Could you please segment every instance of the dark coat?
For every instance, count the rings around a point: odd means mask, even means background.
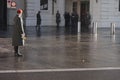
[[[37,13],[36,17],[37,19],[37,25],[41,25],[41,17],[40,13]]]
[[[23,46],[23,40],[21,34],[23,34],[24,33],[22,29],[22,23],[19,16],[17,14],[14,19],[14,24],[12,38],[12,45],[15,46]]]
[[[56,23],[59,24],[61,20],[61,18],[60,13],[56,13]]]

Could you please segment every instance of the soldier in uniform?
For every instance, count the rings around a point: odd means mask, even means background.
[[[40,29],[41,21],[41,17],[40,12],[39,10],[36,16],[37,20],[37,23],[36,28]]]
[[[23,46],[24,45],[25,35],[23,24],[23,21],[22,16],[23,10],[22,9],[18,9],[17,12],[17,14],[14,19],[14,24],[12,38],[12,46],[14,46],[14,50],[15,56],[19,56],[18,57],[23,55],[19,52],[19,46]]]
[[[58,28],[61,20],[61,17],[59,11],[57,11],[56,16],[56,20],[57,26]]]

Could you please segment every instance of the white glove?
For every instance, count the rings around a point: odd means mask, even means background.
[[[21,33],[22,38],[26,37],[25,36],[24,32],[22,35]]]

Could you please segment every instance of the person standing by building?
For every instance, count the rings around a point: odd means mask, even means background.
[[[70,16],[69,12],[65,12],[64,14],[65,24],[65,28],[68,28],[70,23]]]
[[[67,14],[66,10],[64,14],[65,24],[65,29],[67,26]]]
[[[89,12],[86,12],[86,24],[89,29],[91,22],[91,16]]]
[[[36,16],[37,20],[36,28],[40,29],[41,21],[41,17],[40,12],[39,10]]]
[[[84,21],[84,25],[85,29],[84,32],[89,32],[89,30],[91,22],[91,17],[88,11],[85,12]]]
[[[58,28],[61,20],[61,17],[59,11],[57,11],[56,16],[56,20],[57,26]]]
[[[23,24],[23,21],[22,16],[23,10],[22,9],[18,9],[17,12],[17,14],[14,18],[14,24],[12,38],[12,46],[14,46],[14,50],[15,56],[18,56],[19,57],[23,55],[19,52],[19,46],[23,46],[24,45],[25,35]]]
[[[75,14],[76,13],[72,12],[71,17],[71,24],[73,28],[75,25]]]
[[[75,28],[77,29],[79,17],[77,13],[77,12],[74,13],[75,17],[74,20],[75,18]]]

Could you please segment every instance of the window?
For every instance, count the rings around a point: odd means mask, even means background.
[[[73,2],[73,12],[76,12],[77,10],[77,2]]]
[[[43,10],[48,10],[48,0],[40,0],[40,9]]]

